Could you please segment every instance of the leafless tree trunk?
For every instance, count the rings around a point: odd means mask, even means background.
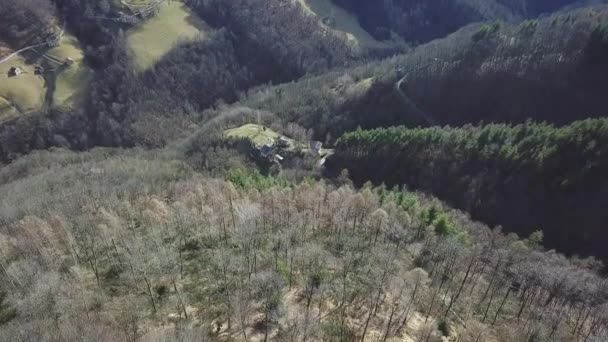
[[[500,305],[499,306],[493,319],[492,325],[495,325],[497,319],[507,299],[509,295],[512,290],[512,286],[508,286],[507,290],[505,293],[505,295],[502,300]]]
[[[475,254],[473,254],[468,265],[465,275],[462,281],[458,290],[455,295],[451,296],[449,304],[446,310],[444,315],[444,319],[447,317],[453,305],[455,304],[459,297],[469,277],[471,270],[477,259]]]

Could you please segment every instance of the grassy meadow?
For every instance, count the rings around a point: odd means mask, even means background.
[[[34,65],[26,63],[26,60],[21,56],[17,55],[4,63],[0,64],[0,122],[12,118],[20,113],[25,114],[40,109],[43,103],[44,95],[44,79],[34,74]],[[9,76],[10,67],[18,67],[22,68],[24,72],[18,76]]]
[[[59,60],[64,60],[71,57],[75,63],[69,67],[61,67],[56,77],[55,86],[55,90],[53,94],[53,106],[62,109],[66,109],[73,108],[81,104],[85,95],[86,86],[89,82],[92,76],[92,70],[83,63],[84,53],[80,47],[78,40],[73,36],[65,34],[62,38],[61,45],[48,51],[47,54]]]
[[[334,20],[331,29],[345,34],[349,41],[362,48],[367,48],[382,47],[383,44],[370,35],[367,31],[360,26],[356,17],[341,7],[333,4],[331,0],[294,0],[300,3],[304,9],[312,15],[319,17],[319,19],[329,17]]]
[[[137,71],[143,72],[149,69],[170,52],[173,47],[181,42],[191,41],[204,36],[204,23],[181,2],[173,1],[166,5],[162,5],[158,14],[128,32],[127,41],[128,47],[132,55],[132,62]]]
[[[254,124],[247,124],[240,127],[229,129],[224,132],[224,136],[232,138],[246,138],[250,140],[257,145],[262,145],[266,143],[270,140],[274,140],[281,136],[280,134],[268,128],[265,129],[261,126]]]

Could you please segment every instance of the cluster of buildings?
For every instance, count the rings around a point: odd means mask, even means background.
[[[102,19],[114,21],[116,22],[134,25],[145,19],[154,15],[159,11],[159,7],[168,0],[155,0],[144,6],[126,4],[132,14],[128,14],[123,12],[118,12],[118,17],[111,18],[92,15],[89,16],[89,18],[94,19]]]
[[[9,69],[9,76],[11,77],[15,77],[20,75],[24,73],[24,69],[20,66],[14,66]],[[56,63],[67,67],[72,66],[75,62],[72,58],[66,57],[60,64],[58,60],[52,59],[50,60]],[[40,75],[44,74],[45,70],[45,68],[41,65],[36,65],[34,69],[34,71],[36,75]],[[49,70],[51,71],[55,70],[54,68],[53,70]]]
[[[254,149],[256,150],[259,157],[266,160],[280,162],[284,160],[284,157],[279,154],[284,152],[289,146],[289,139],[283,136],[282,136],[275,140],[269,139],[267,143],[258,146],[254,145]]]
[[[290,141],[286,136],[282,136],[274,140],[270,139],[265,144],[261,145],[254,145],[254,149],[256,152],[259,158],[272,162],[282,162],[284,159],[284,155],[290,147]],[[320,156],[322,149],[322,143],[318,141],[310,141],[308,147],[311,154],[315,156]]]

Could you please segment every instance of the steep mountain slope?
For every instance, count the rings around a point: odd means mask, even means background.
[[[474,222],[432,199],[402,190],[367,187],[355,191],[349,184],[338,186],[310,180],[298,183],[239,170],[227,174],[225,179],[209,178],[192,170],[179,154],[169,151],[122,151],[103,149],[77,154],[65,151],[37,152],[0,171],[0,192],[11,195],[0,199],[0,340],[49,338],[54,340],[111,341],[126,339],[133,341],[341,341],[396,341],[460,339],[505,342],[554,339],[567,341],[606,338],[606,279],[596,274],[594,260],[570,260],[538,246],[543,237],[539,233],[522,240]]]
[[[423,43],[435,38],[443,37],[472,22],[487,21],[498,19],[508,21],[535,18],[540,14],[553,12],[568,5],[573,5],[586,2],[575,0],[464,0],[442,1],[404,0],[383,0],[379,1],[351,0],[332,0],[336,3],[356,14],[362,26],[378,39],[387,39],[392,31],[401,36],[409,42],[416,42]],[[597,4],[602,1],[592,1]]]
[[[257,84],[285,82],[312,73],[320,73],[334,67],[344,67],[365,59],[399,50],[398,45],[375,43],[359,29],[347,30],[355,26],[347,14],[324,2],[305,2],[305,6],[277,0],[266,2],[187,1],[170,5],[184,9],[185,4],[215,29],[204,28],[206,39],[183,42],[172,50],[166,38],[159,52],[138,35],[139,24],[119,23],[99,18],[118,16],[125,8],[124,4],[88,1],[55,0],[60,14],[68,24],[68,30],[78,38],[85,53],[82,61],[96,71],[92,80],[88,71],[66,76],[59,86],[67,89],[52,97],[36,91],[37,98],[53,99],[58,103],[71,99],[79,100],[56,108],[64,122],[50,122],[50,118],[37,118],[8,124],[0,135],[20,136],[17,150],[13,150],[14,143],[5,143],[2,150],[27,151],[33,146],[61,145],[82,148],[95,145],[161,145],[187,134],[201,119],[199,112],[213,105],[219,100],[234,102],[239,92]],[[417,118],[421,112],[436,118],[435,122],[455,124],[496,120],[521,121],[527,116],[555,122],[570,122],[572,115],[597,115],[601,107],[600,95],[603,91],[601,45],[596,51],[595,63],[591,67],[584,62],[588,32],[604,21],[605,10],[577,12],[554,20],[545,19],[516,26],[504,25],[464,29],[450,37],[421,47],[401,60],[378,64],[377,72],[366,72],[354,82],[365,80],[340,110],[349,114],[315,111],[312,117],[293,108],[276,108],[309,127],[317,126],[318,137],[324,139],[329,131],[335,136],[348,129],[411,122],[425,122]],[[3,97],[4,116],[14,118],[18,107]],[[363,50],[352,45],[349,35],[369,42]],[[511,2],[499,4],[504,7],[534,9],[527,4]],[[196,31],[207,25],[197,19],[189,22]],[[42,107],[29,97],[30,101],[20,106],[34,109]],[[74,122],[78,128],[87,127],[84,132],[68,134]],[[341,88],[338,84],[323,83],[318,89]],[[471,92],[479,95],[479,103],[469,102]],[[148,71],[134,73],[140,63]],[[149,130],[161,126],[168,127],[150,134]],[[166,32],[179,32],[181,23],[176,26]],[[382,112],[382,118],[368,114],[373,111]],[[395,92],[395,86],[400,79],[400,92]],[[195,91],[203,86],[212,92]],[[9,152],[2,152],[3,159],[8,160]],[[339,90],[334,95],[345,100]],[[403,3],[396,7],[416,5]]]
[[[605,103],[608,86],[608,5],[578,7],[588,1],[542,0],[0,0],[0,62],[12,53],[11,64],[0,65],[0,115],[0,341],[159,342],[449,342],[608,342],[608,281],[604,266],[608,196],[608,118]],[[26,73],[9,72],[17,61]]]
[[[470,213],[475,218],[492,225],[502,225],[507,231],[526,236],[539,229],[544,232],[546,246],[572,254],[593,255],[608,261],[608,254],[602,242],[607,238],[605,227],[608,215],[602,208],[608,205],[608,119],[576,121],[570,125],[558,128],[549,125],[528,123],[516,126],[494,125],[479,127],[412,129],[396,128],[351,132],[339,139],[336,152],[326,163],[335,175],[343,169],[348,169],[353,178],[361,184],[369,180],[391,186],[404,184],[414,189],[427,191]]]
[[[400,124],[417,125],[464,125],[468,123],[546,121],[562,126],[590,117],[607,116],[603,98],[608,86],[605,79],[608,59],[607,7],[602,6],[574,11],[516,25],[488,24],[470,26],[446,38],[420,46],[411,53],[345,71],[335,72],[293,83],[252,91],[235,105],[206,112],[211,119],[186,147],[194,155],[204,156],[201,160],[213,155],[206,145],[218,127],[231,127],[261,119],[266,125],[281,119],[284,125],[293,122],[314,130],[314,138],[331,143],[344,132],[359,127],[382,127]],[[356,147],[346,149],[334,157],[333,176],[346,167],[360,185],[371,179],[377,183],[404,184],[432,193],[492,225],[503,225],[510,230],[526,235],[537,229],[545,230],[547,245],[572,253],[590,253],[607,258],[597,236],[603,236],[603,225],[606,219],[599,208],[607,201],[603,181],[605,155],[594,148],[604,139],[602,121],[585,121],[561,128],[541,126],[528,131],[520,127],[505,129],[508,133],[494,133],[508,141],[467,144],[465,139],[456,138],[468,133],[468,128],[440,133],[432,129],[415,143],[400,136],[394,136],[395,144],[405,143],[394,148],[385,140],[362,142],[359,146],[367,146],[360,156]],[[526,148],[542,154],[521,162],[503,161],[502,150],[511,148],[517,139],[533,140],[518,150],[525,155]],[[483,156],[486,150],[494,157],[479,162],[474,151]],[[563,174],[570,166],[584,173]],[[466,162],[469,149],[473,161]]]
[[[410,42],[427,42],[435,38],[442,37],[470,23],[501,18],[508,20],[514,19],[514,13],[506,7],[499,4],[495,0],[475,1],[464,0],[448,1],[394,0],[385,0],[374,2],[359,0],[333,0],[338,4],[357,14],[360,24],[377,38],[382,39],[388,38],[391,30]]]
[[[187,1],[205,21],[216,27],[225,27],[237,36],[239,43],[249,51],[249,58],[256,60],[259,69],[273,68],[274,80],[285,81],[300,77],[307,73],[317,73],[339,66],[347,66],[354,63],[366,51],[354,46],[347,35],[324,25],[320,25],[318,16],[310,14],[311,8],[303,7],[299,2],[279,0],[240,0],[228,2],[219,0],[204,1],[196,0]],[[257,49],[265,49],[265,54]]]
[[[270,2],[247,2],[241,3],[205,1],[159,2],[154,8],[152,18],[139,19],[137,10],[120,3],[56,0],[59,13],[65,18],[68,30],[78,38],[85,51],[84,61],[94,69],[94,78],[72,76],[66,84],[73,84],[82,79],[90,83],[81,106],[54,108],[52,115],[11,121],[0,126],[2,160],[12,159],[15,153],[23,153],[32,149],[58,145],[84,149],[94,145],[130,146],[137,144],[158,146],[184,136],[199,120],[198,113],[220,101],[235,101],[238,93],[254,85],[289,81],[310,73],[320,73],[334,67],[355,64],[373,55],[399,50],[393,44],[381,44],[372,51],[352,44],[346,35],[330,29],[317,18],[294,3]],[[69,94],[57,96],[57,100],[71,98]],[[155,31],[163,34],[158,40]],[[7,112],[13,108],[5,105]]]
[[[242,99],[237,105],[273,112],[287,122],[294,121],[308,128],[314,128],[317,139],[325,140],[327,133],[334,137],[360,126],[364,128],[403,124],[414,125],[444,124],[457,125],[482,122],[523,122],[529,119],[564,124],[580,119],[605,115],[604,94],[608,87],[604,76],[608,71],[608,41],[605,28],[608,23],[608,6],[599,6],[557,15],[516,25],[494,23],[469,26],[447,37],[418,47],[410,53],[345,71],[333,73],[271,88],[258,89]]]
[[[307,13],[316,18],[321,26],[337,33],[346,35],[349,42],[359,49],[380,49],[385,46],[368,33],[365,29],[360,26],[356,17],[344,9],[336,5],[330,0],[294,0],[305,9]]]

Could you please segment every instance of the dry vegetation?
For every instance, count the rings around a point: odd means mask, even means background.
[[[565,256],[545,249],[541,231],[522,237],[474,221],[431,196],[401,188],[358,182],[355,188],[347,171],[322,179],[316,158],[298,155],[271,166],[254,165],[240,145],[246,139],[261,144],[282,134],[294,139],[291,146],[318,139],[330,146],[344,131],[410,122],[414,111],[402,102],[407,95],[448,123],[529,117],[528,108],[542,108],[534,117],[569,120],[583,114],[569,109],[602,109],[605,80],[600,80],[608,51],[608,29],[600,26],[608,15],[603,7],[512,25],[497,23],[476,25],[392,58],[366,64],[360,63],[408,49],[393,33],[410,38],[431,27],[432,2],[401,1],[409,7],[391,14],[392,27],[372,22],[371,29],[388,40],[379,43],[352,13],[337,6],[338,0],[172,0],[155,16],[137,24],[106,20],[126,8],[123,0],[0,0],[0,34],[9,33],[0,56],[35,41],[41,32],[57,30],[59,17],[67,21],[61,46],[0,65],[0,123],[0,160],[11,164],[0,165],[0,341],[127,341],[174,342],[205,341],[473,342],[608,341],[608,283],[599,260]],[[42,52],[55,59],[74,58],[74,66],[60,68],[46,80],[33,74]],[[86,149],[96,146],[138,146],[170,146],[160,150],[98,148],[78,153],[59,149],[22,154],[52,145]],[[440,2],[441,19],[467,7],[484,9],[482,0]],[[407,152],[365,142],[351,153],[392,157]],[[490,89],[509,105],[475,108],[477,89]],[[48,115],[26,116],[33,121],[10,119],[45,107],[44,89],[54,89]],[[439,20],[440,28],[419,37],[421,42],[461,26]],[[21,63],[27,73],[8,79],[6,68]],[[555,101],[547,102],[528,89],[541,90]],[[580,91],[586,96],[558,96],[565,90]],[[439,170],[453,170],[454,163],[432,164]],[[378,172],[391,163],[377,162],[368,167]],[[410,167],[426,167],[433,159],[420,159]],[[440,185],[453,189],[454,179],[446,177]],[[518,94],[501,91],[499,85],[522,91]],[[584,146],[591,154],[598,139]],[[510,84],[497,76],[515,75]],[[175,142],[196,129],[197,133],[184,141]],[[420,176],[429,181],[440,171]],[[137,5],[148,0],[126,0]]]
[[[172,152],[154,154],[101,150],[83,154],[60,152],[35,154],[1,171],[2,192],[0,238],[0,285],[7,295],[0,309],[15,314],[2,325],[1,340],[30,339],[43,334],[52,340],[237,341],[379,341],[439,341],[444,333],[450,340],[483,341],[528,341],[530,337],[560,341],[583,340],[590,336],[606,337],[606,282],[595,273],[552,252],[541,251],[539,234],[523,241],[472,222],[434,200],[404,191],[367,187],[356,192],[348,183],[338,187],[314,180],[296,184],[239,171],[228,172],[228,181],[197,175]],[[20,170],[28,170],[28,176],[19,176]]]
[[[51,32],[58,23],[54,4],[49,0],[0,0],[0,33],[3,40],[16,50],[29,45],[41,42],[45,35]]]

